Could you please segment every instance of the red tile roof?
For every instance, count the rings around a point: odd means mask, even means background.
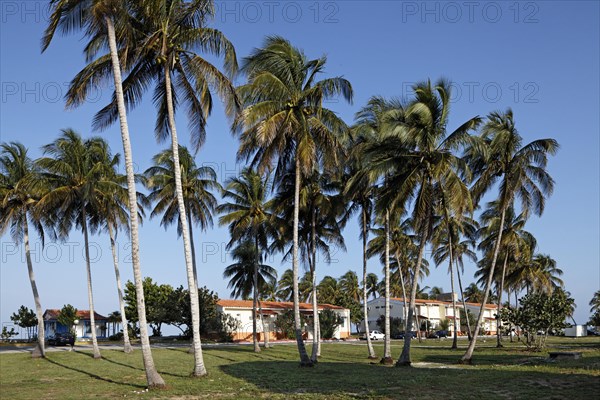
[[[60,309],[47,309],[44,313],[44,319],[47,320],[57,319],[60,312]],[[76,314],[77,318],[84,320],[90,320],[90,310],[78,310]],[[107,320],[107,317],[101,315],[94,311],[95,320]]]
[[[453,303],[450,301],[443,301],[432,299],[415,299],[416,304],[440,304],[449,305]],[[490,303],[486,304],[486,308],[497,308],[497,304],[488,304]],[[476,303],[466,302],[465,304],[473,306],[478,306],[482,305],[480,303]],[[400,301],[401,302],[405,302],[405,298],[391,298],[390,300]],[[462,306],[462,302],[457,302],[457,307],[458,307]],[[406,302],[409,303],[408,299]]]
[[[240,300],[222,299],[217,302],[217,304],[223,307],[238,308],[249,308],[251,309],[253,305],[253,301],[249,300]],[[293,302],[283,302],[265,301],[261,301],[261,305],[263,309],[263,313],[265,313],[266,309],[287,310],[293,308]],[[323,310],[343,310],[344,308],[339,306],[328,304],[318,304],[318,309]],[[306,303],[299,303],[300,310],[312,310],[312,304]]]

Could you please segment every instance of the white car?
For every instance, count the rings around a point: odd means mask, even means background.
[[[379,331],[375,330],[369,332],[369,336],[371,340],[384,340],[385,338],[385,334],[384,334]],[[366,341],[366,334],[362,336]]]

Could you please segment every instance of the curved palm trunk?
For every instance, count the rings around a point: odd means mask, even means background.
[[[112,20],[107,16],[105,20],[107,28],[108,40],[110,52],[119,118],[121,137],[123,145],[127,180],[129,210],[132,266],[135,286],[142,353],[147,382],[150,388],[164,388],[166,384],[156,369],[151,350],[148,333],[143,286],[143,280],[139,255],[139,232],[138,219],[137,196],[135,185],[135,176],[131,146],[122,86],[121,70],[117,50],[116,37]]]
[[[453,258],[452,246],[450,243],[449,250],[449,267],[451,283],[452,302],[453,314],[454,318],[453,329],[453,341],[451,349],[457,349],[457,342],[458,338],[457,337],[458,331],[457,324],[459,320],[457,317],[457,311],[455,295],[454,273]]]
[[[468,339],[470,342],[472,338],[471,331],[472,333],[471,328],[469,318],[468,318],[466,302],[464,298],[464,295],[462,283],[461,276],[459,268],[457,263],[456,269],[459,286],[459,287],[463,309],[465,315],[467,330]]]
[[[258,257],[258,243],[256,239],[255,242],[257,255],[257,259],[254,266],[253,275],[253,338],[254,352],[258,353],[261,352],[257,332],[257,316],[258,288],[258,268],[259,262]]]
[[[496,264],[500,248],[505,220],[506,208],[502,207],[501,218],[498,237],[497,238],[493,255],[492,262],[485,288],[484,290],[483,297],[472,339],[466,352],[461,359],[461,362],[469,364],[472,362],[472,358],[483,317],[485,307],[493,279]]]
[[[294,320],[296,341],[299,353],[301,366],[313,366],[313,364],[308,356],[302,336],[302,329],[300,316],[299,301],[298,274],[299,276],[298,265],[298,241],[299,219],[299,204],[300,182],[300,160],[296,154],[295,167],[295,181],[294,204],[293,235],[292,261],[293,281],[293,298]]]
[[[171,132],[171,143],[174,167],[175,188],[179,215],[181,225],[187,276],[190,295],[193,345],[195,362],[193,376],[199,377],[207,374],[203,359],[199,326],[200,320],[200,316],[198,294],[198,288],[195,277],[191,254],[191,249],[189,237],[189,231],[186,222],[187,218],[183,194],[181,179],[181,168],[179,160],[179,148],[175,122],[170,71],[169,62],[165,62],[165,88],[169,128]]]
[[[402,270],[400,263],[400,259],[398,254],[396,251],[396,256],[395,254],[397,265],[398,263],[398,268],[401,284],[402,293],[403,297],[403,309],[404,325],[404,329],[405,333],[409,331],[406,312],[406,300],[405,283]]]
[[[312,299],[313,325],[313,334],[311,356],[311,360],[314,364],[317,362],[320,351],[319,346],[320,341],[319,334],[319,323],[318,308],[317,295],[316,262],[316,242],[315,244],[316,236],[316,210],[312,210],[311,223],[311,253],[309,257],[311,260],[310,267],[312,286]]]
[[[198,287],[198,280],[197,269],[196,258],[194,240],[193,232],[193,228],[191,212],[187,214],[188,225],[189,229],[190,241],[191,253],[193,269],[194,278],[196,286]]]
[[[102,358],[99,350],[96,333],[95,314],[93,302],[92,277],[91,274],[91,266],[89,254],[89,241],[88,234],[85,207],[82,210],[82,227],[84,235],[84,241],[85,251],[87,280],[88,296],[90,319],[91,333],[93,349],[93,357],[96,359]]]
[[[36,358],[45,357],[45,334],[43,312],[35,279],[31,257],[27,217],[25,214],[23,228],[23,237],[29,278],[32,289],[36,310],[36,315],[38,322],[38,337],[37,344],[32,353],[32,358]]]
[[[418,280],[419,275],[427,238],[425,233],[422,233],[419,248],[419,252],[412,281],[408,314],[407,319],[411,325],[414,314],[416,301],[416,296]],[[396,363],[396,366],[411,366],[410,349],[410,343],[413,336],[405,333],[403,349],[400,357]],[[417,327],[420,331],[419,327]]]
[[[120,273],[118,263],[118,258],[116,248],[114,233],[112,227],[111,223],[107,223],[110,241],[116,280],[118,295],[119,303],[119,307],[121,315],[121,321],[123,333],[124,346],[123,351],[126,353],[131,353],[133,349],[132,349],[129,338],[128,329],[128,325],[125,313],[125,311]],[[115,324],[113,321],[113,334],[115,334]]]
[[[368,320],[368,310],[367,301],[368,301],[367,286],[367,234],[368,236],[366,211],[363,207],[362,211],[363,243],[363,306],[364,320],[366,340],[367,340],[368,356],[369,359],[375,359],[376,355],[374,350],[370,336]]]
[[[380,362],[380,363],[388,365],[393,363],[393,360],[391,356],[391,346],[390,323],[390,279],[389,256],[390,249],[389,240],[390,225],[389,218],[389,211],[386,211],[385,220],[385,307],[384,316],[385,322],[384,355]]]
[[[496,323],[497,325],[496,329],[497,331],[497,347],[503,347],[501,341],[502,343],[502,337],[500,329],[500,325],[501,321],[500,316],[500,312],[502,308],[502,295],[504,288],[504,283],[507,265],[508,253],[506,253],[504,260],[500,284],[498,290],[498,299],[497,306],[498,306],[497,310],[498,310]]]

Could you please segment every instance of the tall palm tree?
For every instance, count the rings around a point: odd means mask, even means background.
[[[591,306],[590,311],[592,314],[600,311],[600,290],[599,290],[594,293],[594,294],[591,300],[590,299],[589,305]]]
[[[364,108],[355,115],[356,123],[353,129],[358,142],[352,152],[351,160],[360,159],[360,163],[355,170],[345,189],[345,195],[355,196],[367,188],[371,188],[374,197],[378,197],[380,188],[375,187],[379,176],[374,177],[368,173],[369,163],[365,159],[365,152],[379,140],[387,134],[387,128],[386,123],[389,113],[396,109],[401,108],[401,104],[395,100],[387,100],[380,97],[372,97]],[[384,316],[386,332],[390,332],[390,303],[389,232],[390,227],[389,214],[389,208],[381,211],[379,221],[384,226],[383,249],[385,309]],[[394,363],[391,357],[391,346],[390,335],[386,334],[384,345],[384,352],[381,362],[388,364]],[[366,261],[363,258],[363,269]],[[365,243],[363,238],[363,248]]]
[[[501,247],[499,254],[501,260],[503,260],[502,269],[496,272],[497,302],[499,316],[502,306],[502,298],[504,287],[509,265],[516,263],[530,256],[536,245],[536,240],[532,234],[524,230],[526,219],[523,213],[516,215],[513,207],[509,207],[506,212]],[[493,249],[499,233],[500,215],[498,208],[498,202],[490,202],[488,207],[482,214],[480,218],[483,226],[480,230],[479,234],[481,241],[478,247],[485,255],[479,263],[481,267],[474,275],[479,278],[478,283],[484,285],[489,272],[490,260],[493,254]],[[501,340],[500,319],[498,319],[497,335],[497,347],[502,347]]]
[[[268,176],[265,180],[257,173],[247,168],[242,171],[240,176],[229,180],[223,196],[227,202],[218,206],[217,211],[222,214],[219,220],[220,225],[228,224],[231,237],[228,247],[229,248],[235,243],[243,240],[252,243],[255,248],[254,254],[257,260],[251,265],[256,266],[253,275],[254,282],[252,286],[254,290],[253,299],[253,340],[255,353],[260,351],[257,335],[257,308],[260,295],[259,290],[262,286],[259,282],[259,266],[268,247],[269,237],[278,236],[271,221],[273,217],[269,210],[273,205],[267,198],[270,188]]]
[[[190,234],[190,244],[194,277],[197,285],[197,268],[193,230],[195,223],[203,231],[212,226],[213,222],[212,215],[216,209],[217,201],[213,192],[219,192],[223,189],[216,179],[216,173],[211,167],[205,166],[198,167],[192,155],[185,146],[179,146],[179,156],[181,175],[181,185],[186,211],[186,224]],[[177,221],[177,235],[182,236],[182,220],[179,216],[179,210],[176,193],[175,168],[171,150],[167,149],[153,156],[153,165],[144,172],[146,187],[151,191],[147,199],[155,204],[150,217],[156,217],[162,214],[160,225],[166,228]]]
[[[483,312],[491,286],[497,261],[501,246],[505,220],[506,211],[519,198],[522,212],[527,217],[531,211],[540,216],[543,212],[546,197],[553,193],[554,181],[546,170],[548,155],[554,155],[560,147],[555,139],[544,139],[536,140],[522,146],[522,138],[515,126],[512,109],[508,109],[505,113],[497,112],[491,113],[481,131],[481,137],[486,144],[485,151],[481,152],[474,148],[467,149],[467,154],[470,158],[472,169],[477,178],[472,188],[474,201],[478,203],[481,198],[495,183],[499,181],[498,207],[500,211],[500,219],[499,232],[492,255],[489,274],[485,287],[473,338],[460,361],[466,363],[471,362],[483,316]]]
[[[456,302],[454,278],[455,267],[459,278],[459,284],[464,311],[467,309],[462,291],[462,283],[460,280],[460,269],[464,270],[463,261],[463,256],[466,255],[472,259],[476,259],[475,253],[470,248],[474,247],[474,240],[470,240],[460,241],[462,236],[470,237],[474,237],[476,233],[477,222],[467,216],[451,216],[446,213],[442,212],[443,216],[439,219],[435,229],[432,241],[434,249],[433,258],[437,266],[448,259],[451,286],[453,314],[454,318],[453,329],[453,338],[452,349],[457,349],[458,314],[456,306]],[[467,327],[470,338],[470,328],[468,318],[467,319]]]
[[[29,228],[30,220],[43,241],[44,231],[41,219],[34,216],[34,208],[38,200],[44,193],[44,188],[40,183],[38,166],[27,156],[27,149],[20,143],[14,142],[9,144],[3,142],[0,147],[0,236],[10,230],[12,239],[17,243],[24,242],[27,268],[34,299],[38,324],[38,339],[36,347],[32,353],[32,357],[45,357],[45,335],[43,315],[43,311],[35,278],[31,256],[29,237]]]
[[[297,345],[302,365],[312,366],[302,339],[298,285],[298,242],[300,185],[302,177],[311,174],[319,162],[326,171],[338,166],[343,147],[343,135],[347,130],[346,124],[331,111],[323,107],[323,101],[341,95],[349,102],[352,97],[352,88],[348,81],[339,77],[316,81],[317,75],[323,71],[327,58],[308,60],[302,52],[281,37],[268,37],[263,48],[254,50],[245,61],[243,69],[248,77],[248,83],[237,89],[245,109],[234,122],[234,130],[240,133],[241,144],[238,153],[240,158],[252,159],[252,165],[258,167],[260,172],[271,168],[273,160],[277,159],[274,177],[278,183],[290,167],[295,171],[292,266],[293,277],[294,317]]]
[[[449,134],[447,128],[450,104],[451,86],[448,81],[439,80],[434,86],[429,81],[416,84],[413,88],[414,98],[406,107],[398,108],[389,121],[390,131],[394,132],[369,148],[366,153],[367,159],[371,164],[371,173],[377,176],[387,176],[380,199],[380,204],[387,209],[405,210],[412,202],[412,218],[415,231],[419,239],[419,252],[414,277],[419,275],[425,247],[431,237],[435,213],[435,206],[439,199],[436,193],[446,193],[446,201],[448,209],[459,214],[464,213],[463,209],[470,206],[462,200],[469,197],[469,192],[462,178],[467,172],[463,161],[452,152],[470,142],[469,131],[477,127],[480,121],[479,116],[469,119]],[[406,335],[402,352],[396,366],[410,365],[410,347],[411,335]],[[418,280],[412,279],[408,320],[412,322]]]
[[[104,179],[108,175],[104,172],[111,167],[105,163],[106,157],[109,152],[107,142],[97,137],[85,140],[73,130],[65,129],[59,137],[54,142],[43,147],[45,156],[37,161],[43,171],[42,174],[50,189],[45,195],[41,197],[37,205],[39,212],[48,215],[56,222],[58,234],[63,238],[67,237],[74,223],[80,228],[84,238],[84,243],[91,331],[94,359],[102,358],[97,342],[93,296],[91,266],[89,254],[89,228],[90,218],[101,209],[103,199],[114,193],[117,183]]]
[[[184,0],[148,0],[131,4],[131,13],[136,20],[140,37],[132,68],[132,72],[124,82],[125,98],[132,107],[141,101],[139,94],[144,92],[152,81],[156,82],[154,98],[158,110],[155,129],[157,139],[162,140],[170,135],[175,179],[175,190],[183,242],[192,318],[192,331],[194,355],[194,376],[203,376],[207,374],[203,359],[199,327],[200,322],[198,296],[192,260],[190,234],[187,225],[187,216],[181,180],[181,166],[179,158],[179,147],[175,119],[176,105],[186,103],[194,147],[198,149],[204,141],[206,120],[212,109],[212,92],[216,91],[227,104],[226,111],[233,114],[237,105],[235,91],[227,76],[196,52],[200,51],[219,57],[224,55],[224,66],[231,78],[238,68],[234,48],[220,31],[207,27],[208,20],[214,16],[214,5],[212,0],[188,2]],[[117,104],[113,101],[96,116],[95,127],[105,128],[116,119]]]
[[[312,280],[309,285],[312,291],[310,296],[313,314],[313,343],[311,361],[315,364],[320,353],[320,338],[318,308],[318,288],[316,277],[317,253],[321,253],[328,264],[331,260],[331,248],[334,246],[339,249],[345,250],[345,245],[341,231],[342,222],[337,220],[344,211],[345,203],[343,198],[337,193],[338,185],[331,176],[314,171],[312,174],[302,179],[302,188],[300,192],[299,217],[299,248],[301,257],[308,269],[308,273]],[[274,200],[274,211],[278,213],[280,221],[288,221],[293,218],[293,201],[295,189],[294,173],[289,172],[283,179],[279,186],[278,194]],[[273,245],[282,250],[293,240],[293,233],[287,224],[280,224],[282,229],[278,241]],[[292,245],[284,256],[284,261],[292,256],[293,249]]]
[[[119,153],[113,157],[109,152],[108,147],[104,147],[105,153],[100,155],[100,162],[104,163],[103,175],[101,179],[109,181],[113,183],[99,200],[96,208],[91,210],[90,217],[90,231],[94,233],[99,230],[104,229],[108,232],[110,242],[116,281],[120,312],[119,316],[123,331],[124,347],[123,349],[125,353],[129,353],[133,351],[130,343],[128,331],[128,324],[125,312],[125,307],[117,253],[116,237],[120,229],[129,230],[129,218],[127,212],[127,207],[128,195],[126,185],[126,177],[118,173],[117,168],[120,161]],[[138,207],[140,214],[137,219],[142,223],[143,208],[147,201],[144,195],[137,194],[137,198],[139,202]]]
[[[121,58],[131,53],[130,48],[135,47],[131,27],[134,25],[128,22],[129,13],[122,9],[123,2],[119,0],[51,0],[49,24],[42,40],[42,51],[46,50],[53,38],[57,29],[64,33],[84,30],[91,39],[86,48],[87,59],[91,62],[71,83],[67,96],[67,107],[75,107],[83,103],[92,90],[99,87],[103,82],[112,80],[115,89],[114,96],[124,153],[127,181],[130,224],[131,252],[132,266],[136,291],[137,307],[139,319],[141,346],[147,382],[150,388],[162,388],[166,386],[164,381],[156,369],[151,351],[147,327],[142,274],[139,255],[139,239],[138,214],[133,160],[123,87]],[[105,47],[101,45],[104,40],[108,43],[109,54],[97,57],[98,51]],[[128,38],[117,43],[117,37]],[[116,25],[119,31],[117,36]]]

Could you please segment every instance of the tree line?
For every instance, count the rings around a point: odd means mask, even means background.
[[[85,138],[66,128],[55,141],[43,147],[44,157],[32,161],[21,143],[2,144],[1,234],[9,229],[15,240],[23,241],[39,326],[36,355],[45,355],[40,301],[29,251],[29,224],[40,234],[63,240],[74,228],[84,233],[89,306],[93,322],[93,297],[87,235],[106,231],[113,247],[116,233],[123,230],[131,238],[135,297],[145,371],[149,387],[162,387],[166,384],[157,371],[151,354],[138,233],[145,207],[153,205],[151,216],[160,216],[164,226],[177,222],[177,232],[183,239],[194,365],[192,376],[206,375],[201,346],[201,318],[193,227],[209,228],[213,212],[220,213],[219,224],[228,226],[236,265],[225,272],[239,281],[240,296],[253,294],[255,316],[262,285],[269,283],[269,268],[263,263],[269,253],[280,253],[291,262],[290,283],[295,334],[301,366],[313,366],[318,360],[318,333],[309,356],[302,338],[300,264],[307,268],[314,322],[319,333],[317,303],[330,290],[316,281],[317,254],[330,255],[330,245],[344,246],[343,228],[354,215],[358,217],[363,254],[361,291],[343,294],[360,298],[367,321],[367,257],[380,257],[384,271],[383,286],[377,291],[386,297],[385,328],[389,332],[389,298],[395,285],[410,303],[405,320],[412,322],[420,278],[428,271],[425,249],[432,246],[436,265],[447,263],[452,293],[463,293],[460,275],[464,259],[477,259],[482,290],[480,310],[484,309],[494,285],[500,307],[504,291],[516,294],[524,290],[553,290],[559,270],[550,257],[536,254],[537,243],[522,228],[531,215],[541,215],[555,184],[545,167],[560,145],[551,137],[525,142],[517,129],[513,110],[493,111],[483,118],[477,115],[450,127],[451,83],[444,79],[416,83],[407,99],[373,96],[356,114],[351,124],[323,105],[333,99],[353,100],[352,84],[341,76],[323,77],[327,58],[311,58],[281,36],[270,36],[239,63],[234,46],[223,33],[209,26],[215,10],[212,0],[52,0],[49,23],[41,42],[45,51],[57,35],[82,32],[88,41],[83,51],[88,64],[72,79],[65,101],[70,109],[84,104],[90,91],[109,81],[115,88],[111,101],[94,116],[92,127],[99,132],[119,122],[126,175],[116,173],[121,158],[99,137]],[[196,166],[190,152],[179,144],[175,112],[185,110],[193,151],[199,150],[206,139],[206,123],[216,96],[223,101],[234,133],[239,140],[237,158],[248,166],[239,176],[226,181],[221,205],[210,192],[220,190],[212,170]],[[155,135],[159,143],[170,138],[170,148],[154,157],[154,165],[142,176],[135,176],[127,113],[140,103],[151,87],[156,111]],[[463,363],[471,361],[483,315],[480,311]],[[410,365],[410,335],[406,335],[398,366]],[[121,315],[126,316],[116,256],[114,262]],[[383,363],[393,363],[389,335],[385,336]],[[92,328],[94,358],[102,357]],[[147,196],[137,191],[136,182],[146,185],[150,192]],[[231,80],[239,74],[246,81],[236,88]],[[214,66],[206,57],[217,57],[223,66]],[[368,357],[375,358],[374,348],[368,340]],[[255,351],[260,351],[254,332]],[[477,221],[474,212],[483,209]]]

